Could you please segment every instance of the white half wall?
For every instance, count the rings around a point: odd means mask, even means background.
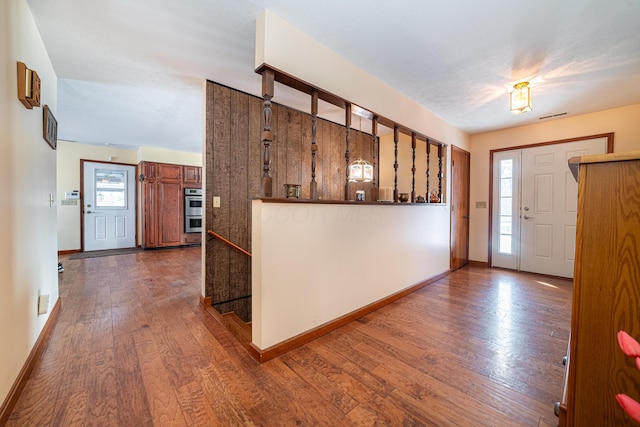
[[[293,203],[275,203],[255,199],[252,204],[252,341],[255,346],[263,350],[282,342],[449,270],[449,210],[447,205],[398,205]]]

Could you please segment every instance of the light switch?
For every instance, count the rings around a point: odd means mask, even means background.
[[[474,206],[478,209],[482,209],[487,208],[487,202],[485,201],[476,201],[476,206]]]
[[[219,208],[220,206],[220,197],[218,196],[214,196],[213,199],[213,207],[215,208]]]
[[[39,295],[38,300],[38,314],[46,314],[48,311],[49,299],[49,295]]]

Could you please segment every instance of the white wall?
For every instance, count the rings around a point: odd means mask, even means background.
[[[449,270],[449,212],[447,205],[379,205],[292,203],[270,203],[255,199],[252,204],[252,342],[263,350],[385,297]]]
[[[470,260],[488,261],[488,208],[475,209],[476,201],[486,201],[489,205],[489,170],[490,150],[565,139],[614,132],[614,152],[623,152],[640,150],[640,104],[584,115],[555,120],[532,125],[479,134],[471,136],[471,177],[470,200],[471,208],[470,217]]]
[[[58,144],[57,156],[58,168],[57,178],[58,228],[58,250],[62,251],[77,250],[81,248],[80,218],[81,214],[81,205],[61,205],[60,201],[65,197],[65,192],[75,190],[84,191],[80,186],[80,160],[86,160],[123,163],[136,165],[141,161],[149,161],[198,166],[202,166],[202,154],[197,154],[165,149],[146,147],[142,147],[137,150],[132,150],[117,148],[112,145],[106,146],[83,144],[60,140]],[[138,244],[142,234],[138,231]]]
[[[378,114],[423,134],[447,144],[452,144],[464,149],[469,150],[469,135],[461,131],[412,100],[396,91],[385,83],[365,72],[266,9],[263,14],[258,17],[256,25],[256,44],[255,67],[266,64]]]
[[[49,316],[51,309],[58,299],[56,208],[48,203],[51,194],[55,201],[56,186],[56,152],[42,139],[43,107],[27,110],[17,98],[17,81],[16,62],[21,61],[37,72],[41,80],[41,105],[49,105],[55,117],[57,110],[57,79],[34,21],[25,0],[3,0],[0,4],[0,126],[0,142],[2,149],[0,160],[0,232],[0,344],[0,402],[4,401],[25,362]],[[48,314],[37,315],[38,292],[50,296]]]

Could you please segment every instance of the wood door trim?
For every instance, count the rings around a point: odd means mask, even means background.
[[[605,133],[551,141],[513,146],[490,150],[489,155],[489,182],[488,215],[488,253],[487,262],[490,268],[492,266],[492,262],[493,220],[493,172],[494,168],[493,161],[495,153],[507,151],[518,150],[543,146],[561,144],[600,138],[607,138],[607,153],[612,153],[614,148],[614,132],[608,132],[610,133]]]

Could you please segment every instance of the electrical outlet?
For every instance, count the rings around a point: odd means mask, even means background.
[[[218,196],[214,196],[213,199],[213,207],[215,208],[219,208],[220,206],[220,197]]]

